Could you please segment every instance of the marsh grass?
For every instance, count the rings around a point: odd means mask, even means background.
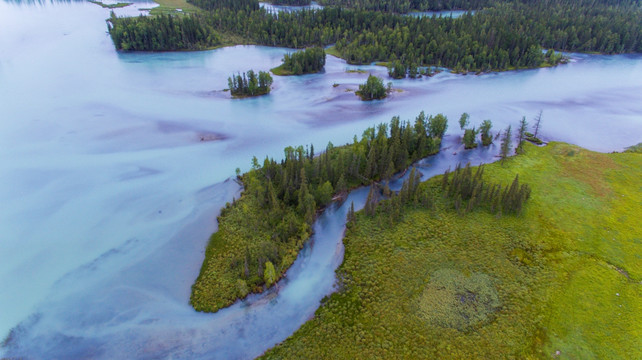
[[[512,358],[527,359],[545,358],[574,359],[642,359],[642,240],[639,218],[642,213],[642,155],[633,153],[601,154],[563,143],[551,143],[545,147],[526,144],[526,154],[508,159],[503,166],[497,163],[486,166],[484,176],[489,181],[508,183],[518,172],[520,179],[532,186],[532,196],[521,215],[497,217],[481,209],[460,217],[453,211],[449,199],[442,197],[439,177],[422,184],[421,190],[433,194],[434,209],[406,206],[401,221],[392,227],[381,213],[372,218],[358,212],[345,237],[345,260],[337,271],[341,290],[325,299],[315,316],[284,342],[266,353],[265,358],[428,358],[451,359],[473,358],[492,359]]]

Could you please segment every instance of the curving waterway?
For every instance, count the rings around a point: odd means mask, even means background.
[[[30,358],[251,358],[283,340],[313,315],[321,299],[333,290],[335,268],[340,264],[346,207],[352,201],[361,206],[365,190],[354,191],[346,204],[329,208],[315,224],[315,234],[278,287],[211,315],[194,312],[188,303],[190,288],[199,271],[208,235],[216,229],[215,217],[221,206],[239,195],[239,186],[230,179],[236,169],[249,170],[252,155],[282,157],[284,146],[313,143],[318,150],[330,141],[337,145],[351,141],[352,136],[395,115],[411,120],[423,109],[429,114],[444,113],[451,119],[442,152],[419,166],[426,178],[460,162],[480,163],[494,160],[497,147],[464,151],[458,143],[460,132],[456,123],[461,112],[469,112],[473,125],[492,118],[495,131],[544,110],[541,133],[543,139],[566,141],[599,151],[616,151],[642,141],[642,56],[572,55],[572,63],[555,68],[470,76],[442,73],[431,78],[392,81],[394,87],[402,90],[383,102],[363,103],[350,91],[365,80],[367,73],[345,71],[360,69],[384,77],[386,69],[374,66],[351,66],[329,55],[324,73],[297,77],[275,77],[272,95],[254,99],[234,100],[221,90],[232,72],[274,68],[289,49],[243,46],[200,52],[129,54],[115,52],[105,29],[109,10],[84,2],[0,2],[0,204],[0,337],[11,334],[0,356]],[[137,3],[118,12],[130,15],[151,4]]]

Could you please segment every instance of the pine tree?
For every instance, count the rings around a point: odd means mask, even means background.
[[[505,159],[509,156],[512,141],[511,136],[512,138],[511,131],[511,125],[509,125],[506,129],[502,137],[500,151],[500,155],[503,163]]]
[[[524,116],[520,122],[520,126],[518,130],[518,145],[516,149],[515,150],[516,154],[523,154],[524,152],[524,147],[525,135],[527,128],[528,123],[526,121],[526,117]]]
[[[538,115],[535,119],[534,128],[534,132],[533,136],[536,138],[537,138],[541,123],[542,116],[543,112],[541,109]]]
[[[469,125],[470,114],[464,112],[461,116],[459,120],[460,129],[463,130]]]

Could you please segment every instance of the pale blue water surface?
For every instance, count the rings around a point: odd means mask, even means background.
[[[617,151],[642,141],[642,57],[638,55],[604,56],[573,55],[572,63],[554,68],[471,76],[442,73],[430,78],[393,81],[394,87],[403,90],[384,101],[364,103],[348,90],[365,81],[367,74],[345,72],[349,69],[361,69],[383,77],[387,69],[374,66],[351,66],[329,55],[324,73],[297,77],[276,77],[270,96],[233,101],[225,91],[227,77],[236,71],[267,70],[277,65],[289,49],[243,46],[200,52],[130,54],[116,52],[105,30],[109,10],[84,2],[0,2],[0,267],[0,337],[12,334],[3,350],[5,356],[32,358],[252,358],[283,340],[313,314],[321,299],[333,290],[334,270],[342,260],[343,249],[341,241],[347,205],[331,207],[315,225],[316,233],[278,288],[214,314],[195,313],[188,304],[190,287],[198,273],[208,237],[216,228],[215,218],[221,206],[239,195],[239,186],[229,179],[237,167],[247,171],[252,155],[281,157],[284,146],[313,143],[320,150],[330,141],[340,146],[367,127],[398,115],[411,120],[422,110],[434,114],[444,112],[451,120],[442,153],[426,161],[425,176],[432,176],[461,161],[492,162],[498,146],[464,152],[459,144],[458,118],[466,110],[475,125],[492,118],[495,131],[544,110],[541,133],[543,139],[566,141],[599,151]],[[151,3],[137,3],[116,13],[134,15]],[[350,195],[358,206],[363,202],[364,189]]]

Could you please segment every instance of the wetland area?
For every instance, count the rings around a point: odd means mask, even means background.
[[[248,45],[193,52],[116,52],[105,22],[112,10],[84,1],[0,1],[0,203],[0,337],[6,337],[0,355],[10,358],[121,358],[240,359],[256,357],[285,340],[315,315],[323,299],[338,289],[335,269],[355,267],[353,263],[343,264],[346,216],[353,201],[357,210],[365,204],[368,188],[352,190],[346,202],[329,206],[313,224],[314,232],[283,279],[274,287],[212,314],[197,312],[189,305],[191,287],[198,275],[209,236],[217,229],[216,217],[225,204],[239,198],[241,187],[235,180],[235,170],[249,171],[252,157],[282,159],[284,147],[312,143],[316,149],[349,143],[366,128],[398,116],[412,122],[420,111],[435,115],[443,112],[450,120],[438,154],[418,162],[423,181],[467,161],[475,165],[497,161],[500,143],[465,151],[456,121],[463,112],[470,114],[472,125],[492,118],[495,133],[525,116],[530,121],[543,110],[541,138],[553,148],[532,146],[533,164],[571,151],[589,159],[592,168],[551,159],[554,169],[542,168],[542,173],[558,178],[562,167],[570,168],[581,189],[593,187],[598,195],[573,191],[572,202],[551,217],[559,219],[586,205],[578,199],[588,197],[592,217],[608,210],[623,217],[603,224],[604,234],[619,230],[625,245],[610,250],[588,238],[584,245],[582,229],[555,228],[573,234],[554,260],[545,259],[548,245],[537,249],[537,265],[556,260],[568,275],[599,267],[628,270],[629,281],[611,275],[585,276],[569,285],[576,289],[591,281],[614,281],[604,291],[621,293],[631,321],[614,320],[630,338],[628,344],[604,344],[605,348],[639,348],[641,281],[639,231],[627,214],[640,210],[640,203],[606,203],[603,197],[612,193],[633,198],[640,195],[640,160],[632,155],[605,155],[642,142],[642,55],[594,55],[569,53],[569,63],[549,68],[466,75],[444,72],[418,79],[391,80],[393,89],[400,89],[381,101],[363,102],[352,92],[371,74],[387,79],[387,68],[374,65],[353,65],[328,54],[323,72],[299,76],[275,77],[270,95],[238,100],[223,91],[231,74],[248,70],[267,71],[280,65],[283,55],[294,49]],[[541,339],[546,355],[558,351],[600,358],[616,358],[623,353],[591,351],[591,346],[561,336]],[[278,357],[297,348],[296,340],[315,338],[314,322],[333,318],[333,308],[326,308],[289,341],[267,354]],[[508,161],[512,174],[495,163],[492,177],[505,182],[520,168],[530,181],[541,184],[537,173],[517,157]],[[396,253],[414,246],[403,242],[386,244],[377,256],[399,256],[411,262],[414,255]],[[135,15],[156,4],[135,1],[129,6],[113,9],[117,15]],[[596,255],[588,269],[567,261],[577,251]],[[436,225],[413,211],[402,226],[414,221],[425,229]],[[525,222],[509,221],[504,238],[529,227]],[[360,215],[354,234],[379,226]],[[536,213],[551,203],[537,195],[528,211]],[[597,183],[586,178],[597,167],[606,171]],[[522,296],[521,290],[502,288],[499,296]],[[481,254],[495,257],[502,249],[487,247]],[[515,268],[503,262],[501,270],[514,277]],[[564,182],[558,182],[554,196],[563,196]],[[400,349],[408,345],[390,342],[380,346]],[[420,248],[422,252],[445,251],[437,246]],[[473,214],[479,221],[491,219],[490,214]],[[348,353],[323,353],[327,356],[352,356]],[[537,287],[538,295],[556,297]],[[565,306],[549,308],[563,315]],[[375,263],[373,271],[389,271]],[[438,267],[421,270],[434,275]],[[326,332],[342,328],[323,325]],[[463,221],[450,213],[453,224]],[[612,175],[628,169],[630,175]],[[399,179],[390,188],[401,188]],[[334,297],[323,301],[342,303]],[[474,265],[461,271],[475,272]],[[404,309],[415,305],[394,304]],[[581,330],[565,328],[566,334]]]

